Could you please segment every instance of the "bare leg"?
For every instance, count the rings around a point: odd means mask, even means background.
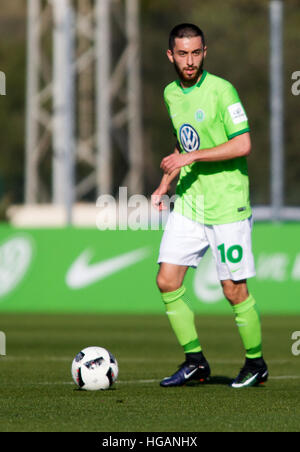
[[[182,286],[186,273],[189,267],[166,263],[161,263],[159,271],[157,277],[157,285],[159,289],[162,293],[172,292],[178,289]]]
[[[247,282],[246,280],[236,281],[229,280],[225,280],[221,282],[223,290],[225,296],[232,306],[239,304],[246,300],[249,296],[249,294],[247,286]]]

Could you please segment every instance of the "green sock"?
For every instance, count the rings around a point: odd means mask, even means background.
[[[235,313],[235,319],[243,344],[246,351],[246,357],[251,359],[258,358],[262,358],[262,349],[261,326],[259,312],[258,312],[254,298],[250,295],[245,301],[232,307]]]
[[[166,312],[168,316],[170,323],[179,343],[183,348],[185,353],[194,353],[199,352],[202,350],[200,345],[195,326],[194,318],[194,314],[188,303],[187,299],[184,296],[186,289],[182,287],[175,291],[161,294],[166,307]]]

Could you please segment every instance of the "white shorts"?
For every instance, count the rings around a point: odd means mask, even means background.
[[[196,268],[210,246],[216,263],[218,275],[220,280],[232,280],[237,281],[250,278],[255,276],[255,265],[252,250],[251,231],[252,233],[252,217],[248,219],[238,222],[220,225],[204,225],[191,220],[176,212],[172,212],[169,216],[162,239],[159,254],[158,263],[168,263]]]

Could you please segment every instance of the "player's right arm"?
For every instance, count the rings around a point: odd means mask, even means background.
[[[164,173],[164,174],[161,181],[159,186],[153,193],[151,197],[152,206],[156,209],[160,211],[162,210],[166,210],[167,207],[163,204],[162,196],[166,195],[170,189],[172,181],[178,176],[180,172],[180,168],[175,170],[170,174],[166,173]],[[180,152],[180,146],[178,142],[177,143],[174,150],[174,154],[179,154]]]

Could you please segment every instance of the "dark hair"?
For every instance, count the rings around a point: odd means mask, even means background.
[[[175,44],[175,38],[184,38],[184,37],[188,38],[200,36],[202,40],[203,46],[205,46],[205,39],[203,31],[197,26],[193,24],[185,23],[178,25],[174,27],[170,33],[169,38],[169,49],[173,51]]]

